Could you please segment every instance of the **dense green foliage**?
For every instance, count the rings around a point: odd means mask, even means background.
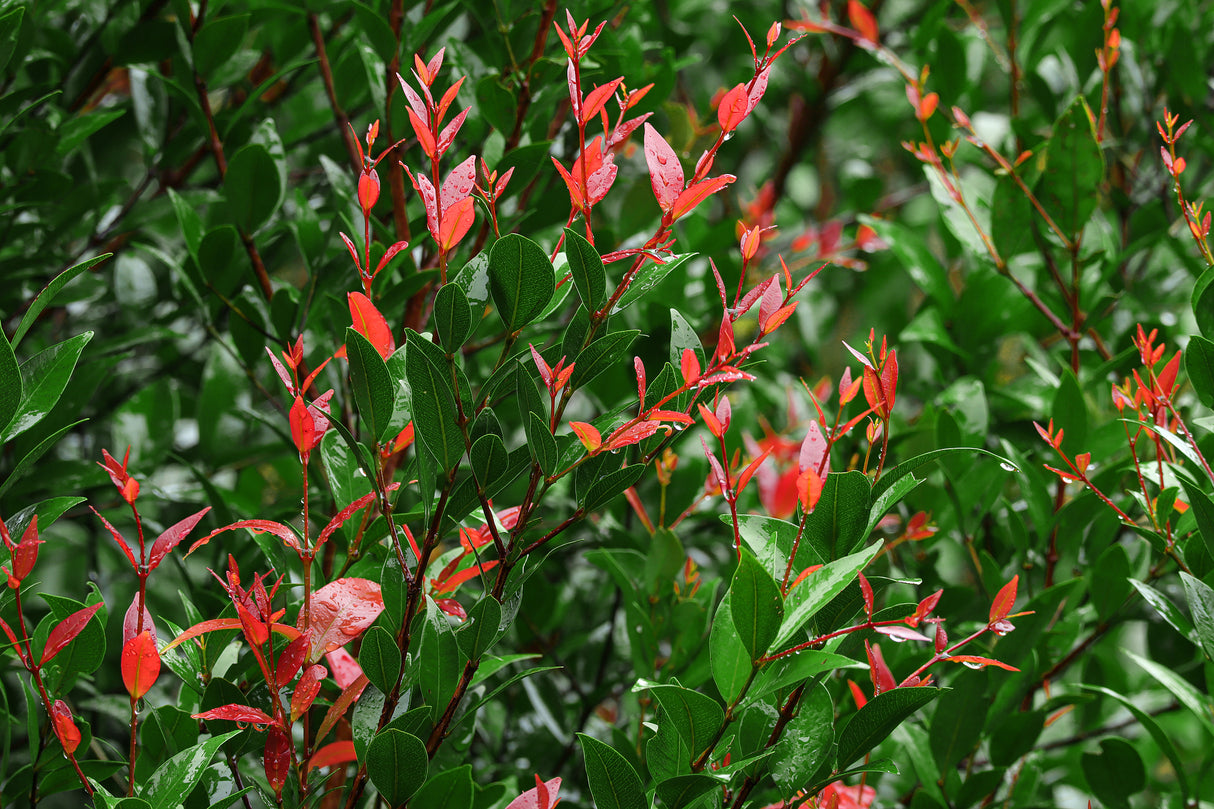
[[[0,806],[281,806],[544,807],[745,807],[1207,806],[1214,789],[1214,443],[1214,291],[1206,212],[1214,137],[1208,90],[1214,8],[1195,0],[842,1],[732,4],[679,0],[653,4],[481,2],[9,2],[0,2],[0,512],[5,526],[0,620]]]

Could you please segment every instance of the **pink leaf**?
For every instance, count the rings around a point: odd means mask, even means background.
[[[442,184],[439,197],[441,208],[444,213],[459,201],[469,196],[476,181],[476,175],[475,156],[471,156],[451,170]]]
[[[603,199],[613,184],[619,168],[612,162],[608,162],[591,174],[587,181],[589,198],[592,203],[597,203]]]
[[[228,704],[197,714],[191,715],[192,718],[207,720],[216,720],[231,721],[248,724],[269,725],[273,723],[272,718],[261,710],[251,706],[239,704]]]
[[[397,77],[403,92],[406,97],[410,111],[413,112],[418,119],[425,120],[428,116],[427,108],[421,97],[406,83],[399,73]]]
[[[821,431],[819,424],[815,420],[809,422],[806,434],[801,445],[798,461],[798,469],[802,472],[810,468],[823,479],[827,477],[829,469],[828,444]]]
[[[433,238],[438,242],[438,203],[435,189],[427,177],[422,173],[414,174],[406,167],[405,169],[415,189],[422,198],[426,210],[428,230]]]
[[[899,625],[890,625],[874,627],[875,631],[898,641],[912,640],[926,642],[931,642],[930,638],[908,627]]]
[[[150,631],[153,642],[157,640],[156,630],[150,613],[145,606],[142,611],[143,615],[142,629],[138,624],[139,611],[138,606],[139,598],[137,592],[124,616],[123,625],[123,641],[124,645],[142,631]]]
[[[535,787],[522,793],[509,804],[505,809],[550,809],[556,804],[562,779],[558,776],[545,782],[541,782]],[[541,803],[541,788],[546,801]]]
[[[339,648],[324,654],[330,669],[333,673],[333,678],[339,687],[345,689],[358,680],[363,674],[362,670],[356,659],[344,648]]]
[[[440,132],[436,147],[438,155],[441,156],[447,151],[463,124],[470,110],[466,109],[458,113]]]
[[[314,639],[311,659],[314,663],[322,654],[340,648],[355,638],[371,625],[384,607],[380,587],[375,581],[358,578],[342,578],[327,584],[312,595],[309,628]]]
[[[671,213],[684,188],[684,176],[682,167],[674,151],[660,134],[648,122],[644,126],[644,150],[654,193],[662,212]]]

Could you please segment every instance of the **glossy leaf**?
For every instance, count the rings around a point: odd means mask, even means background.
[[[227,208],[234,221],[245,234],[251,234],[267,222],[282,204],[283,190],[277,165],[267,148],[259,144],[251,144],[243,147],[231,157],[224,180],[224,192],[227,202]]]
[[[634,692],[646,689],[652,694],[662,709],[661,721],[671,722],[693,757],[698,756],[708,745],[724,721],[724,712],[718,701],[696,691],[675,685],[655,683],[642,679],[633,688]]]
[[[824,686],[820,684],[808,689],[802,697],[797,714],[787,726],[770,761],[771,776],[783,795],[790,800],[794,794],[806,784],[826,761],[834,741],[834,721],[832,701]]]
[[[637,773],[624,757],[609,745],[579,732],[578,737],[584,756],[587,776],[595,805],[599,809],[649,809],[643,788]]]
[[[1207,658],[1214,660],[1214,590],[1202,581],[1182,571],[1180,575],[1189,608],[1198,637]]]
[[[112,257],[113,253],[103,253],[72,266],[55,276],[30,304],[13,335],[11,344],[14,349],[33,325],[44,310],[50,305],[61,290],[71,281],[86,271]],[[7,423],[4,418],[4,408],[0,405],[0,431]],[[0,359],[3,355],[3,348],[0,346]]]
[[[370,779],[388,803],[394,806],[405,802],[421,787],[428,769],[428,758],[425,746],[421,739],[403,731],[389,728],[376,734],[368,747],[365,762]]]
[[[155,809],[171,809],[180,804],[184,795],[188,795],[202,778],[211,759],[223,744],[243,731],[235,730],[209,739],[175,755],[160,765],[144,784],[141,793]]]
[[[730,586],[730,613],[739,639],[752,660],[757,660],[765,654],[779,630],[784,613],[784,605],[779,586],[752,554],[743,552]]]
[[[133,700],[141,699],[154,684],[160,673],[160,657],[150,631],[145,629],[142,633],[134,636],[124,644],[121,656],[121,672],[124,685]]]
[[[310,659],[314,663],[323,654],[342,647],[358,636],[369,627],[383,610],[384,605],[380,585],[372,580],[351,577],[338,579],[324,586],[312,594],[309,629],[313,638]]]
[[[770,646],[774,650],[779,650],[823,607],[828,603],[856,578],[858,574],[883,546],[878,542],[869,547],[830,563],[812,573],[802,582],[790,590],[785,599],[785,615],[775,639]]]
[[[78,610],[57,623],[50,632],[40,658],[39,665],[45,665],[56,656],[82,632],[103,604],[99,603]]]
[[[943,693],[944,689],[919,687],[903,687],[883,692],[872,699],[852,717],[840,734],[837,761],[840,768],[846,767],[870,751],[891,733],[900,723]]]
[[[490,252],[488,272],[492,297],[508,333],[516,332],[533,321],[545,309],[555,290],[555,272],[544,250],[531,240],[516,234],[506,234],[494,244]]]
[[[431,776],[412,798],[410,802],[419,807],[425,806],[442,807],[452,809],[471,809],[473,803],[474,785],[471,765],[465,764]]]
[[[391,634],[381,626],[373,626],[363,637],[360,648],[358,662],[371,684],[384,693],[389,693],[395,688],[397,679],[400,673],[401,654]]]
[[[579,296],[588,311],[596,311],[606,299],[606,276],[601,257],[593,245],[577,232],[566,227],[565,232],[565,253],[570,273]]]
[[[391,331],[384,317],[370,299],[362,293],[356,291],[348,293],[348,302],[354,330],[366,338],[384,360],[396,350]]]
[[[471,334],[473,323],[472,314],[467,298],[460,287],[455,284],[447,284],[440,288],[434,300],[434,322],[440,343],[446,352],[452,353],[459,349]]]
[[[359,412],[369,426],[372,436],[377,440],[382,440],[386,437],[395,405],[395,386],[382,356],[368,339],[351,327],[346,329],[346,344],[350,370],[350,383]]]
[[[1046,163],[1041,182],[1041,201],[1047,211],[1068,238],[1077,237],[1097,206],[1099,198],[1099,189],[1104,177],[1104,160],[1100,145],[1096,138],[1094,115],[1081,94],[1075,100],[1057,120],[1046,148]]]
[[[422,337],[410,331],[407,335],[406,373],[411,392],[411,402],[417,438],[444,471],[452,468],[462,456],[464,450],[463,439],[458,426],[456,403],[449,383],[440,370],[431,363],[420,344]]]
[[[15,437],[42,421],[58,402],[72,376],[83,349],[93,336],[93,332],[85,332],[41,351],[20,365],[22,398],[19,406],[3,433],[5,441]]]
[[[627,354],[629,347],[640,334],[640,330],[621,330],[603,336],[593,341],[578,354],[569,384],[574,389],[580,388],[610,369],[618,366]]]

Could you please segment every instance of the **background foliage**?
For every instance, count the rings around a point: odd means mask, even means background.
[[[653,85],[635,106],[689,168],[718,139],[722,96],[756,72],[743,27],[760,47],[772,21],[784,22],[779,44],[804,34],[772,68],[763,100],[718,148],[712,173],[737,179],[672,227],[675,254],[694,253],[604,327],[637,335],[571,403],[565,422],[632,417],[635,356],[672,390],[687,376],[682,347],[710,362],[722,319],[710,257],[731,294],[789,268],[795,280],[828,263],[799,295],[796,311],[746,368],[760,380],[729,387],[733,426],[721,446],[688,400],[678,401],[701,424],[668,436],[679,460],[547,543],[494,655],[532,655],[535,674],[512,682],[430,760],[429,775],[478,785],[469,806],[504,806],[534,782],[559,777],[566,806],[607,805],[594,780],[623,761],[660,805],[767,805],[826,782],[870,752],[805,761],[765,741],[790,704],[804,750],[823,726],[836,750],[858,708],[850,682],[871,699],[883,665],[900,681],[930,656],[924,645],[857,631],[827,649],[857,663],[779,684],[707,749],[716,768],[766,749],[768,757],[723,772],[684,804],[658,784],[693,774],[655,760],[647,739],[676,712],[640,680],[697,692],[717,711],[731,706],[712,662],[710,632],[724,595],[746,592],[726,502],[714,488],[701,437],[722,462],[771,452],[736,505],[754,552],[799,521],[806,433],[821,420],[840,513],[857,526],[810,529],[887,540],[866,574],[877,594],[870,616],[856,580],[814,624],[818,636],[867,621],[903,619],[931,592],[954,640],[993,624],[995,595],[1018,574],[1016,631],[966,649],[1019,669],[933,667],[941,691],[890,715],[870,760],[891,759],[899,771],[866,776],[880,806],[1198,805],[1211,783],[1214,525],[1207,408],[1214,404],[1214,331],[1202,214],[1179,205],[1208,196],[1213,145],[1208,71],[1214,8],[1189,0],[1101,3],[1043,0],[748,4],[672,0],[657,4],[571,3],[572,19],[606,24],[582,66],[588,84]],[[268,359],[302,340],[301,377],[342,346],[359,351],[348,294],[364,287],[339,234],[363,247],[365,198],[358,194],[365,131],[380,121],[375,154],[404,138],[377,167],[383,190],[369,217],[373,261],[398,239],[410,243],[375,280],[373,300],[402,346],[406,328],[429,335],[440,264],[420,197],[396,161],[429,173],[396,74],[446,48],[436,93],[466,75],[451,111],[471,109],[442,172],[471,155],[512,178],[496,209],[501,232],[526,235],[564,268],[570,192],[551,163],[578,157],[557,4],[153,2],[3,3],[0,11],[0,309],[13,360],[2,356],[0,509],[15,544],[36,512],[43,542],[23,597],[31,634],[100,599],[106,605],[47,677],[87,735],[77,754],[97,783],[125,795],[129,687],[123,687],[123,614],[141,588],[119,546],[88,506],[133,538],[135,525],[98,462],[108,448],[143,485],[138,505],[150,537],[209,506],[193,539],[242,519],[298,524],[306,484],[313,532],[371,487],[333,430],[322,440],[306,483],[280,383]],[[280,540],[239,530],[190,555],[169,554],[145,593],[164,646],[176,628],[235,612],[207,569],[280,574],[290,622],[307,584]],[[80,805],[82,791],[20,657],[10,646],[0,662],[0,804]],[[166,671],[143,702],[137,794],[160,806],[148,779],[174,753],[208,739],[191,713],[260,698],[250,658],[217,660],[217,640],[197,665],[231,689],[208,696]],[[480,396],[506,343],[532,385],[542,384],[528,342],[556,365],[580,289],[512,342],[503,338],[502,297],[482,292],[460,362]],[[640,247],[662,224],[639,129],[617,153],[618,177],[592,218],[595,254]],[[896,401],[881,433],[832,435],[844,371],[859,380],[868,336],[897,350]],[[263,769],[263,734],[247,730],[226,743],[186,806],[276,800]],[[408,421],[400,407],[374,415],[373,391],[337,359],[321,369],[316,390],[335,389],[331,412],[370,448]],[[311,582],[381,575],[389,528],[366,512],[336,533]],[[396,508],[416,534],[434,504],[409,486],[432,464],[420,441],[386,468],[402,486]],[[443,264],[466,292],[497,241],[482,201],[471,229]],[[990,450],[935,457],[897,487],[898,501],[870,503],[868,487],[903,461],[955,446]],[[555,488],[531,542],[586,504],[586,481]],[[523,405],[501,412],[508,447],[537,444]],[[415,688],[431,707],[459,677],[438,673]],[[530,497],[524,476],[493,497],[497,513]],[[354,708],[335,732],[347,739],[380,718]],[[1164,107],[1194,125],[1169,149]],[[752,314],[735,324],[739,347],[767,331]],[[660,437],[625,451],[614,463],[658,457]],[[413,630],[390,614],[372,644]],[[472,579],[456,596],[468,612],[486,587]],[[457,521],[467,530],[485,523],[474,498]],[[770,226],[749,259],[741,232]],[[849,468],[866,474],[862,492],[841,481]],[[559,453],[581,451],[562,422]],[[452,637],[432,605],[433,639]],[[0,615],[18,624],[12,587]],[[452,524],[436,554],[458,548]],[[777,563],[754,583],[781,582]],[[211,739],[237,726],[208,721]],[[343,691],[327,680],[319,706]],[[881,641],[878,665],[863,643]],[[57,275],[68,283],[35,297]],[[842,419],[862,412],[866,390]]]

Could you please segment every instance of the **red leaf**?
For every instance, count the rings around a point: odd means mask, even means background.
[[[993,624],[1006,618],[1010,613],[1016,599],[1018,583],[1018,574],[1000,589],[992,603],[989,614],[989,624]]]
[[[293,442],[301,458],[306,458],[314,447],[318,445],[320,438],[315,431],[315,423],[302,396],[296,395],[288,415],[290,428]]]
[[[0,627],[8,638],[13,647],[15,648],[22,663],[28,667],[28,662],[26,658],[25,647],[19,641],[9,624],[0,617]]]
[[[103,449],[104,462],[98,462],[106,471],[120,494],[126,502],[133,504],[139,493],[139,482],[130,476],[127,471],[127,466],[129,459],[130,447],[128,446],[123,462],[119,464],[107,451]]]
[[[943,622],[937,622],[934,640],[934,649],[936,654],[942,653],[948,644],[948,640],[947,633],[944,628]]]
[[[445,218],[446,211],[458,202],[469,197],[476,180],[475,156],[472,156],[453,168],[448,174],[442,184],[439,196],[439,201]]]
[[[442,130],[439,135],[436,147],[439,156],[442,156],[447,151],[464,122],[468,114],[469,110],[465,109],[456,115]]]
[[[139,564],[133,554],[132,550],[120,533],[94,508],[90,505],[90,509],[98,517],[119,545],[134,570],[138,570]]]
[[[422,197],[426,212],[428,229],[433,238],[438,239],[437,229],[438,225],[438,203],[436,191],[428,178],[422,172],[414,175],[406,166],[405,170],[409,177],[413,186],[418,193]]]
[[[457,618],[460,622],[466,621],[468,616],[466,611],[459,602],[459,601],[453,598],[439,598],[435,600],[435,605],[443,612],[453,617]],[[496,560],[489,564],[496,564]],[[475,568],[471,568],[468,570],[475,570]]]
[[[441,576],[439,581],[435,583],[433,593],[438,594],[453,592],[461,584],[496,567],[500,560],[490,560],[481,565],[475,563],[469,567],[449,575]]]
[[[361,292],[350,292],[347,297],[354,329],[365,337],[385,359],[392,353],[395,347],[391,331],[384,317],[369,298]]]
[[[637,382],[638,400],[641,407],[644,408],[644,403],[647,383],[644,365],[639,356],[634,356],[634,369],[636,376]]]
[[[865,40],[875,44],[878,40],[878,26],[873,14],[858,0],[848,0],[848,6],[847,11],[850,24],[860,35]]]
[[[59,622],[50,632],[43,650],[39,664],[44,666],[76,638],[101,607],[102,603],[98,603],[76,611]]]
[[[945,660],[984,667],[992,665],[1010,671],[1019,671],[1019,669],[999,661],[989,658],[979,656],[967,655],[957,655],[944,658]]]
[[[294,689],[291,700],[291,721],[294,722],[308,710],[318,693],[322,681],[327,675],[327,671],[324,666],[317,664],[306,669]]]
[[[701,368],[698,357],[693,349],[689,348],[685,348],[682,353],[680,363],[681,371],[684,382],[688,385],[693,385],[700,379],[701,373]]]
[[[417,115],[412,108],[407,110],[410,121],[419,143],[425,154],[433,160],[438,158],[438,154],[434,137],[429,128],[428,123],[424,120],[424,116]]]
[[[287,685],[299,671],[306,659],[310,646],[310,638],[308,633],[303,633],[297,638],[290,642],[277,659],[275,670],[275,682],[281,688]]]
[[[333,742],[317,750],[308,760],[304,768],[305,774],[316,768],[332,767],[341,764],[356,761],[356,753],[353,742],[349,740]]]
[[[312,594],[309,628],[314,639],[310,659],[313,663],[324,653],[340,648],[358,636],[373,623],[384,607],[379,584],[371,580],[358,578],[342,578],[329,583]]]
[[[657,422],[643,421],[630,425],[626,425],[618,429],[610,435],[605,445],[606,450],[615,450],[638,443],[656,433],[663,425]]]
[[[419,119],[425,119],[428,114],[427,108],[421,97],[406,82],[398,73],[397,77],[403,92],[406,97],[409,108]]]
[[[550,809],[556,804],[562,780],[559,776],[544,782],[539,782],[537,777],[537,786],[521,794],[508,805],[505,809]],[[547,798],[541,803],[541,797]]]
[[[11,551],[11,558],[13,567],[12,574],[14,579],[18,582],[22,581],[32,570],[36,562],[38,554],[38,547],[42,542],[39,537],[37,526],[37,515],[34,515],[24,533],[21,540]]]
[[[580,182],[572,176],[568,170],[559,162],[556,157],[551,157],[552,161],[567,187],[570,197],[572,208],[581,209],[583,204],[583,197]]]
[[[185,630],[171,642],[161,649],[162,654],[188,640],[209,632],[234,629],[243,630],[242,622],[237,618],[228,619],[212,619],[201,622]],[[297,638],[301,633],[295,627],[285,624],[274,622],[270,627],[272,631],[284,636],[290,640]]]
[[[601,447],[602,443],[601,435],[597,429],[591,424],[583,422],[571,422],[568,424],[586,448],[588,452],[593,453]]]
[[[142,611],[143,615],[143,623],[141,628],[139,625],[138,594],[136,593],[124,616],[123,625],[123,645],[128,642],[142,631],[150,631],[153,642],[157,640],[156,630],[151,616],[145,605]]]
[[[358,181],[357,192],[359,203],[365,215],[369,213],[377,200],[380,192],[380,180],[374,169],[364,169],[360,174]]]
[[[252,519],[248,520],[242,520],[217,529],[194,543],[187,552],[187,556],[210,541],[214,537],[221,533],[242,528],[246,528],[255,533],[271,533],[280,538],[289,547],[298,551],[300,547],[298,537],[292,529],[284,524],[273,521],[260,519]]]
[[[727,133],[733,131],[744,119],[748,112],[748,94],[745,84],[738,84],[723,97],[718,106],[718,120],[722,130]]]
[[[583,124],[594,118],[616,91],[624,78],[620,77],[604,85],[598,86],[587,95],[582,109],[581,120]]]
[[[149,571],[154,570],[168,553],[173,550],[210,510],[208,506],[165,530],[154,542],[149,557]]]
[[[890,670],[884,661],[878,646],[873,646],[865,639],[865,646],[870,668],[870,674],[874,687],[875,696],[887,691],[895,689],[897,684]]]
[[[858,709],[863,708],[867,702],[867,698],[862,691],[857,683],[849,680],[848,683],[851,693]]]
[[[356,247],[349,237],[343,233],[338,233],[345,244],[357,268],[362,272],[364,269]],[[293,387],[280,369],[279,374],[290,391]],[[271,353],[271,357],[274,361],[277,366],[278,364],[277,360]]]
[[[398,241],[389,247],[385,252],[383,256],[378,263],[375,272],[377,274],[386,267],[389,262],[402,250],[408,248],[408,241]]]
[[[358,698],[369,682],[364,673],[347,686],[329,708],[314,738],[324,738],[337,722]]]
[[[158,678],[160,670],[160,657],[150,631],[146,630],[130,639],[123,647],[121,655],[121,672],[124,685],[133,699],[137,700],[143,697]]]
[[[448,110],[455,99],[465,79],[462,75],[458,80],[447,89],[440,101],[437,108],[437,119],[440,121],[444,119]]]
[[[694,418],[681,411],[677,411],[661,409],[653,409],[646,415],[646,419],[650,421],[670,421],[687,426],[694,424]]]
[[[269,785],[280,798],[289,773],[292,755],[292,745],[290,737],[280,726],[274,725],[269,728],[263,757],[264,771]]]
[[[824,479],[818,475],[814,469],[808,468],[800,472],[797,478],[797,496],[804,512],[809,513],[815,509],[824,487]]]
[[[654,193],[660,207],[665,213],[670,213],[684,188],[684,176],[682,167],[674,151],[659,133],[647,122],[644,126],[644,150]]]
[[[1159,386],[1162,393],[1169,396],[1172,392],[1177,376],[1181,359],[1181,351],[1177,351],[1173,357],[1158,375]]]
[[[917,625],[917,622],[928,616],[934,610],[942,595],[943,590],[938,590],[926,597],[919,602],[914,614],[916,621],[912,626]]]
[[[54,730],[66,754],[71,757],[81,742],[81,733],[75,724],[70,710],[63,700],[57,699],[52,706],[51,715]]]
[[[321,532],[318,537],[313,548],[315,552],[330,536],[357,512],[371,503],[377,498],[377,492],[372,492],[359,498],[348,505],[335,515]],[[400,483],[391,483],[387,488],[389,493],[399,488]]]
[[[452,250],[466,234],[475,221],[474,199],[470,196],[463,198],[444,211],[438,241],[441,251],[448,252]]]
[[[690,212],[709,196],[730,183],[734,182],[736,178],[732,175],[721,175],[721,176],[704,180],[688,188],[679,195],[673,207],[673,218],[677,219]]]
[[[771,447],[756,458],[746,467],[738,478],[736,486],[736,490],[739,495],[744,491],[751,478],[755,474],[772,451]]]
[[[714,413],[710,410],[702,403],[697,403],[697,406],[706,426],[713,435],[719,439],[724,435],[724,430],[722,425]]]
[[[874,595],[871,585],[862,572],[858,574],[861,589],[867,618],[871,621],[874,607]]]
[[[239,704],[228,704],[197,714],[191,715],[192,718],[207,720],[220,720],[259,725],[269,725],[273,724],[272,718],[260,710],[251,706]]]

